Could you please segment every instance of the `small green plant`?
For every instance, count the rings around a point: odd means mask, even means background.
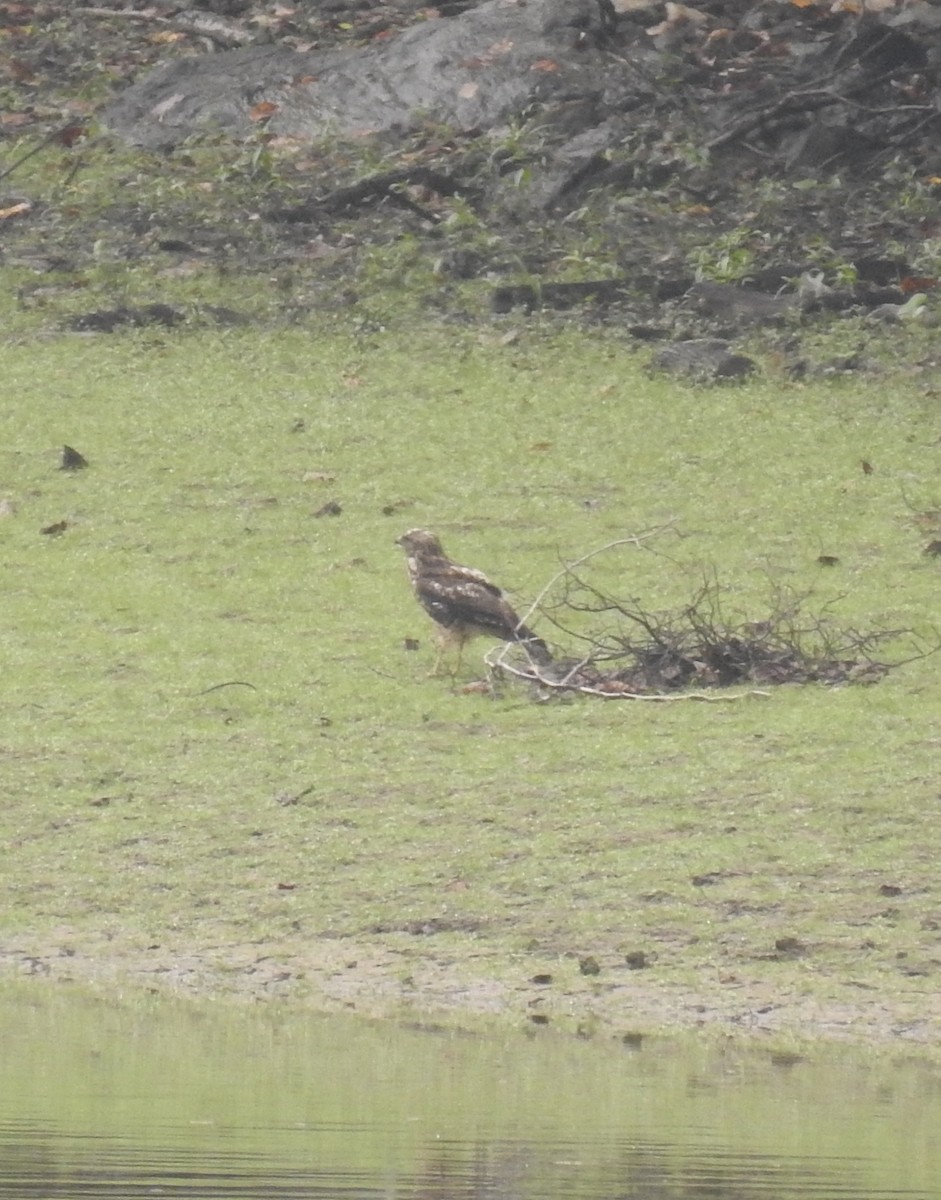
[[[486,226],[477,211],[464,197],[456,196],[449,200],[449,212],[442,222],[442,228],[450,232],[459,231],[483,232]]]
[[[757,245],[765,239],[751,228],[738,228],[721,235],[707,245],[698,248],[692,252],[689,259],[698,279],[711,279],[723,282],[733,282],[745,277],[757,262]]]

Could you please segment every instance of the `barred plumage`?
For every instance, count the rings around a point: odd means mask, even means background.
[[[464,645],[475,636],[485,635],[522,645],[537,664],[544,664],[552,660],[546,643],[524,625],[499,588],[480,571],[460,565],[446,557],[439,538],[428,530],[412,529],[397,539],[405,552],[409,578],[418,601],[438,626],[439,650],[433,673],[437,673],[446,648],[452,647],[458,649],[458,666]]]

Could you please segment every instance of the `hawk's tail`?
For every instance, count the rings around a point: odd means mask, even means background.
[[[546,666],[552,662],[552,655],[546,643],[525,626],[521,624],[514,633],[514,640],[523,647],[538,666]]]

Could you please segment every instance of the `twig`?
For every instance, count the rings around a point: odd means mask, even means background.
[[[589,687],[581,687],[577,689],[583,694],[597,696],[602,699],[611,700],[617,699],[658,703],[674,703],[686,701],[709,703],[731,703],[750,698],[770,698],[771,692],[755,689],[733,695],[717,695],[693,692],[667,695],[661,694],[645,694],[609,692]]]
[[[675,519],[642,534],[637,534],[610,542],[587,553],[569,564],[564,564],[562,569],[554,575],[540,591],[519,622],[524,625],[539,607],[543,599],[555,586],[559,580],[570,574],[583,563],[600,554],[623,545],[640,545],[644,542],[675,526]]]
[[[486,664],[492,670],[499,669],[527,682],[536,683],[556,691],[565,691],[594,696],[607,700],[625,700],[655,703],[674,703],[686,701],[709,703],[729,703],[752,697],[768,699],[772,693],[759,689],[753,689],[733,695],[717,695],[700,692],[686,692],[678,694],[642,694],[626,691],[610,691],[584,684],[572,684],[571,679],[590,661],[586,658],[573,666],[562,680],[550,679],[532,662],[527,670],[506,661],[505,655],[512,647],[511,642],[490,650],[485,657]]]
[[[755,114],[717,136],[706,144],[706,151],[713,151],[751,132],[777,117],[789,112],[810,111],[840,103],[843,98],[829,91],[816,89],[805,91],[790,91],[778,101],[760,110]]]
[[[881,75],[848,89],[845,95],[834,91],[829,87],[812,87],[787,92],[783,97],[718,135],[705,145],[706,151],[713,151],[751,132],[779,116],[794,112],[811,111],[841,103],[852,103],[850,97],[861,92],[866,93],[893,77],[893,72],[886,72]],[[839,72],[835,72],[828,77],[831,83]]]
[[[30,150],[0,172],[0,180],[6,178],[22,165],[51,144],[57,142],[74,129],[80,129],[80,123],[73,121],[50,132],[46,137]]]
[[[193,694],[197,696],[207,695],[217,690],[233,686],[245,687],[253,690],[257,690],[256,686],[248,682],[235,680],[220,683]]]
[[[900,146],[911,140],[924,128],[935,122],[941,114],[936,111],[931,112],[931,113],[902,134],[894,141],[892,148],[896,149]]]
[[[107,18],[111,17],[142,21],[155,21],[159,23],[169,23],[168,19],[161,16],[152,10],[146,10],[142,11],[88,6],[73,6],[70,11],[74,13]]]

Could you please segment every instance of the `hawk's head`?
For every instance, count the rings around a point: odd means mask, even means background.
[[[429,557],[444,557],[443,549],[440,541],[437,536],[427,530],[421,529],[411,529],[397,539],[397,544],[401,546],[408,556],[416,558]]]

